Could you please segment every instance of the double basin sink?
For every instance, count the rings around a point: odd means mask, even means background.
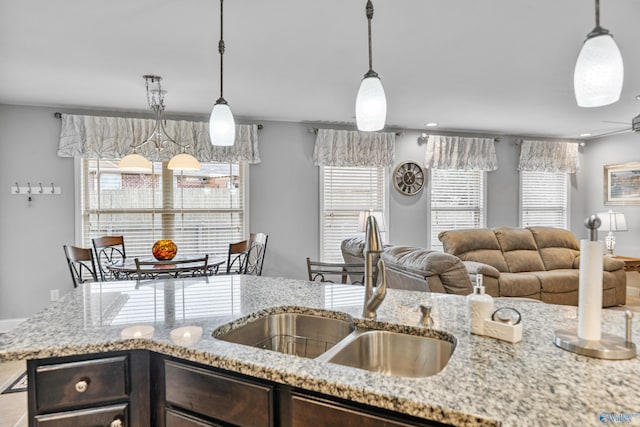
[[[456,339],[451,335],[430,329],[403,326],[373,322],[359,321],[358,327],[350,316],[344,313],[320,310],[301,312],[299,308],[288,308],[284,307],[274,312],[258,313],[230,324],[221,326],[213,332],[214,338],[226,341],[265,349],[394,376],[407,377],[426,377],[440,372],[446,365],[455,348]]]

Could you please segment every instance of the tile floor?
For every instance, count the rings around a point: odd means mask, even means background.
[[[0,427],[28,427],[27,412],[27,392],[16,392],[18,393],[0,394]],[[10,384],[23,372],[26,370],[26,363],[23,361],[11,362],[0,363],[0,391],[4,390]]]

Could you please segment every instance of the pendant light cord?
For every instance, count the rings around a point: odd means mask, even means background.
[[[600,9],[599,0],[595,0],[595,10],[596,24],[596,28],[599,28],[600,26]]]
[[[220,99],[216,102],[224,102],[223,93],[223,57],[225,49],[225,44],[223,38],[223,0],[220,0],[220,40],[218,44],[218,51],[220,55]]]
[[[368,46],[369,64],[369,68],[368,72],[364,75],[365,78],[372,77],[378,77],[378,75],[372,68],[372,47],[371,26],[371,22],[373,17],[374,9],[371,0],[367,0],[366,6],[365,11],[366,9],[366,15],[368,22]]]

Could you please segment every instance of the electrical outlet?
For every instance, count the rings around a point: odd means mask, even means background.
[[[59,298],[59,290],[57,289],[52,289],[54,290],[50,290],[50,300],[53,301],[57,301]]]

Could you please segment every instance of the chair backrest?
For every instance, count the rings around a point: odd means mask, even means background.
[[[247,265],[248,254],[250,248],[248,240],[241,241],[229,244],[228,256],[227,261],[226,274],[245,274]]]
[[[104,265],[126,258],[125,245],[123,236],[104,236],[92,239],[92,241],[100,275],[102,281],[117,279],[112,272],[110,272]]]
[[[73,246],[63,245],[63,248],[71,275],[74,287],[91,280],[97,281],[96,267],[92,250]]]
[[[153,279],[160,276],[181,277],[189,277],[204,276],[208,275],[208,254],[200,258],[159,261],[146,261],[135,258],[136,272],[138,280],[147,279]]]
[[[360,264],[332,263],[313,261],[307,258],[307,262],[308,280],[313,281],[348,284],[360,285],[364,285],[364,263]]]
[[[261,276],[265,257],[268,238],[268,235],[264,233],[250,233],[249,252],[247,257],[245,273],[247,274]]]

